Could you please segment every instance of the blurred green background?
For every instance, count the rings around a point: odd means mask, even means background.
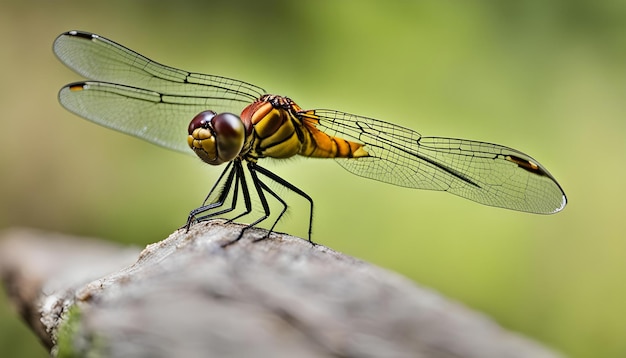
[[[25,226],[143,245],[164,238],[185,222],[188,211],[199,204],[221,170],[204,165],[200,161],[103,128],[68,113],[57,103],[56,94],[61,85],[81,79],[56,60],[51,50],[52,40],[63,31],[79,29],[100,33],[162,63],[192,71],[222,75],[255,83],[274,93],[288,95],[304,108],[331,108],[374,117],[413,128],[423,134],[481,140],[510,146],[536,157],[559,181],[571,201],[563,212],[552,216],[533,215],[482,206],[447,194],[399,188],[353,176],[330,160],[293,159],[285,163],[266,161],[265,165],[311,195],[316,202],[314,241],[396,271],[490,316],[507,328],[524,334],[573,357],[626,357],[626,182],[626,2],[613,0],[459,1],[213,1],[97,1],[3,1],[0,5],[0,211],[0,227]],[[4,294],[0,295],[0,350],[5,357],[46,357],[47,353],[14,313]],[[279,231],[306,235],[306,205],[297,201]]]

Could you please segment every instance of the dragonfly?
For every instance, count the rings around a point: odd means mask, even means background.
[[[515,149],[496,144],[464,139],[423,136],[413,130],[381,120],[329,109],[303,109],[288,97],[270,94],[256,85],[226,77],[190,72],[157,63],[105,37],[82,31],[70,31],[57,36],[52,49],[60,61],[87,80],[68,84],[61,89],[58,96],[60,103],[69,111],[98,124],[173,150],[195,155],[210,165],[227,164],[201,206],[189,212],[186,227],[237,210],[240,192],[246,209],[230,220],[236,220],[252,212],[252,197],[258,198],[264,213],[243,229],[235,241],[239,240],[246,229],[253,227],[270,217],[271,212],[268,198],[273,197],[282,207],[268,231],[268,237],[289,206],[269,184],[286,187],[308,201],[309,207],[308,239],[310,243],[313,221],[313,200],[308,194],[258,163],[263,158],[286,159],[297,155],[312,158],[332,158],[346,170],[359,176],[403,187],[447,192],[485,205],[538,214],[552,214],[560,211],[566,206],[567,198],[562,188],[546,168],[533,158]]]

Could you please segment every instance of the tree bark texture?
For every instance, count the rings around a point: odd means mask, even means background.
[[[41,339],[53,352],[80,356],[95,353],[110,357],[419,357],[438,358],[467,357],[486,358],[519,357],[546,358],[560,355],[522,336],[505,330],[486,317],[396,274],[296,237],[273,233],[266,240],[254,241],[268,232],[252,228],[235,244],[222,246],[238,236],[244,226],[217,220],[195,224],[189,231],[179,230],[163,240],[147,246],[143,251],[101,241],[21,229],[5,231],[0,239],[0,270],[6,289],[19,312]],[[69,312],[77,314],[68,322]]]

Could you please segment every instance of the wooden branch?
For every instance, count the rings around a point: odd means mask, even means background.
[[[24,318],[48,347],[82,356],[95,352],[112,357],[193,357],[204,356],[227,357],[444,357],[560,357],[555,353],[516,334],[505,331],[489,319],[393,273],[296,237],[273,233],[269,239],[253,242],[267,233],[259,229],[250,229],[238,243],[225,247],[221,246],[238,236],[242,226],[217,220],[194,225],[189,232],[177,231],[164,240],[148,246],[142,252],[108,243],[26,230],[6,231],[0,244],[0,271],[10,296]]]

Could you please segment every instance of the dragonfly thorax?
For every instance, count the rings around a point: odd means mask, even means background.
[[[268,157],[279,158],[287,158],[299,154],[303,145],[303,135],[296,115],[301,108],[287,97],[266,94],[242,110],[241,119],[246,129],[247,137],[244,151],[249,157],[256,158]]]

